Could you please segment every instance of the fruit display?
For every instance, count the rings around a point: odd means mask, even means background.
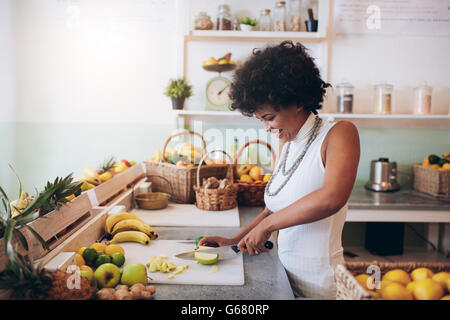
[[[30,196],[27,192],[22,191],[20,195],[19,199],[13,200],[10,204],[11,214],[12,218],[16,217],[18,215],[22,212],[28,207],[30,206],[34,199],[34,196]]]
[[[245,164],[240,166],[237,170],[237,174],[239,179],[239,181],[243,182],[252,183],[267,183],[270,179],[272,174],[268,173],[264,174],[264,169],[261,167],[256,165],[250,164]]]
[[[107,234],[107,238],[109,239],[108,244],[111,244],[123,242],[136,242],[147,245],[151,240],[155,240],[158,236],[154,229],[134,214],[127,212],[122,212],[120,213],[112,214],[106,219],[105,226],[105,230]]]
[[[380,300],[447,300],[450,293],[450,272],[444,272],[434,273],[428,268],[422,267],[415,269],[409,273],[401,269],[394,269],[385,273],[381,279],[379,288],[375,288],[375,283],[372,277],[367,274],[358,274],[355,278],[375,299]]]
[[[185,270],[189,268],[189,266],[187,265],[178,266],[173,262],[168,262],[167,260],[168,256],[164,254],[159,255],[161,256],[152,256],[152,257],[146,265],[149,270],[150,273],[159,272],[166,273],[170,273],[167,278],[172,279],[176,276],[174,275],[180,274]]]
[[[231,53],[228,53],[223,56],[219,58],[210,57],[209,59],[202,61],[202,66],[219,65],[234,65],[236,64],[235,61],[231,60]]]
[[[445,171],[450,170],[450,152],[446,152],[442,154],[442,157],[432,154],[433,155],[428,155],[424,158],[422,162],[422,166],[430,168],[437,170],[440,170]]]
[[[98,170],[96,170],[90,167],[84,169],[80,177],[77,178],[78,181],[82,182],[82,191],[86,191],[91,189],[113,178],[114,175],[122,172],[134,165],[137,162],[129,161],[124,159],[116,162],[114,157],[109,157],[111,158],[105,159],[103,163]]]
[[[190,167],[197,166],[201,160],[203,156],[203,151],[201,147],[197,147],[189,143],[183,143],[176,149],[172,147],[166,147],[164,158],[168,163],[174,164],[178,166],[183,166]],[[154,157],[151,157],[147,160],[151,161],[158,162],[162,161],[162,152],[159,150],[157,150]],[[211,164],[216,162],[207,157],[204,162],[207,164]]]

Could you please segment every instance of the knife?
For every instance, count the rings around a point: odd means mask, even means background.
[[[200,252],[216,254],[217,252],[219,255],[219,260],[235,258],[240,251],[236,244],[231,246],[214,247],[198,249],[191,251],[185,252],[178,254],[174,256],[181,259],[190,260],[195,260],[194,256],[196,252]],[[267,241],[264,246],[269,249],[269,250],[273,248],[273,244],[271,241]]]

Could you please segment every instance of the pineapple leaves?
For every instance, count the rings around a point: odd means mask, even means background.
[[[28,244],[26,239],[22,233],[17,229],[15,227],[13,234],[15,236],[18,238],[23,248],[27,251],[28,251]]]
[[[15,258],[13,247],[11,242],[12,238],[13,232],[16,226],[16,221],[13,219],[9,219],[7,222],[5,227],[3,236],[4,250],[8,258],[14,262]]]

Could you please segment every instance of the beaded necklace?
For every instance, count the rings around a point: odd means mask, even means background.
[[[286,164],[289,152],[291,141],[287,143],[285,155],[282,160],[282,161],[268,182],[265,189],[265,194],[272,197],[277,195],[290,179],[295,171],[298,167],[303,159],[307,151],[312,143],[316,138],[319,132],[319,129],[322,121],[320,117],[315,116],[315,121],[310,135],[303,151],[297,158],[293,164],[290,169],[286,170]],[[283,176],[287,177],[277,189],[273,192],[269,191],[270,186],[274,178],[278,175],[281,170]]]

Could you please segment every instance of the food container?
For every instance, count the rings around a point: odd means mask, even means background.
[[[286,2],[284,1],[276,1],[275,6],[273,18],[273,30],[276,31],[282,32],[283,31],[287,31],[286,22]]]
[[[353,92],[354,86],[351,84],[346,82],[344,83],[340,83],[336,85],[337,93],[337,113],[352,113],[353,109],[353,98],[354,100]]]
[[[208,16],[206,12],[199,12],[195,18],[194,23],[194,29],[197,30],[212,30],[213,28],[213,23],[209,16]]]
[[[153,192],[151,193],[142,193],[135,196],[135,199],[138,207],[142,209],[150,210],[154,210],[163,209],[167,207],[170,196],[169,194],[161,192]]]
[[[218,6],[218,10],[216,26],[217,31],[218,30],[233,30],[233,26],[232,17],[230,13],[230,9],[229,5],[223,4]]]
[[[265,8],[260,10],[259,25],[259,31],[272,31],[272,21],[270,13],[272,11],[269,9]]]
[[[379,84],[374,87],[375,91],[374,108],[374,113],[379,114],[390,114],[392,111],[392,101],[393,85],[389,84]]]
[[[425,84],[422,85],[414,89],[414,109],[413,113],[417,115],[427,115],[431,114],[431,108],[432,88],[430,87]]]
[[[288,11],[289,19],[289,31],[292,31],[297,32],[301,31],[302,20],[301,17],[301,0],[291,0],[289,3],[289,13]]]

